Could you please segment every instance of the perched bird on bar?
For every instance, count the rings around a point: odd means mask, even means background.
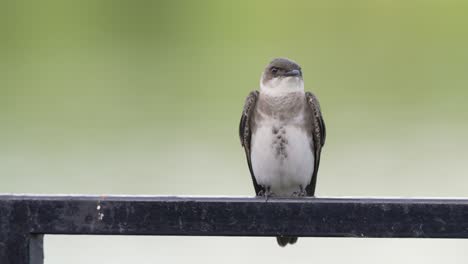
[[[248,165],[256,194],[265,197],[295,197],[314,196],[315,189],[320,160],[321,150],[325,142],[326,131],[318,99],[310,92],[305,92],[301,67],[294,61],[284,58],[275,58],[265,68],[261,78],[259,91],[252,91],[246,98],[239,127],[240,140],[245,152]],[[297,237],[283,236],[277,236],[277,243],[283,247],[289,244],[293,244],[297,241]]]

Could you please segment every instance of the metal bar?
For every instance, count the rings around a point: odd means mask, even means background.
[[[9,200],[4,200],[0,197],[0,263],[5,264],[43,264],[43,234],[30,234],[30,222],[29,205],[25,202],[16,202]]]
[[[468,238],[468,199],[400,199],[334,198],[270,199],[266,201],[260,198],[218,198],[99,196],[0,196],[0,206],[17,205],[28,213],[28,232],[43,234],[107,234],[130,235],[164,235],[233,236],[273,236],[280,235],[338,237],[404,237],[427,238]]]
[[[0,195],[0,264],[43,264],[43,234],[99,234],[138,235],[263,236],[289,235],[299,236],[344,237],[404,237],[427,238],[468,238],[468,199],[422,199],[334,198],[271,199],[267,201],[261,198],[208,198],[174,197],[110,196],[45,196],[23,195]]]

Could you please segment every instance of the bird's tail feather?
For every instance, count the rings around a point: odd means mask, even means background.
[[[297,242],[298,238],[299,237],[283,236],[277,236],[277,242],[279,246],[284,247],[288,244],[295,244]]]

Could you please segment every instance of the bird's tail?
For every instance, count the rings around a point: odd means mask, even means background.
[[[284,247],[288,244],[295,244],[297,242],[298,238],[299,237],[283,236],[277,236],[277,242],[279,246]]]

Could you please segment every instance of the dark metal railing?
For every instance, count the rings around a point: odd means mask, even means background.
[[[468,238],[468,199],[429,199],[331,198],[275,199],[251,198],[218,198],[138,196],[44,196],[22,195],[0,195],[0,264],[43,264],[43,234],[140,235],[215,236],[272,236],[283,235],[307,237],[404,237],[427,238]]]

